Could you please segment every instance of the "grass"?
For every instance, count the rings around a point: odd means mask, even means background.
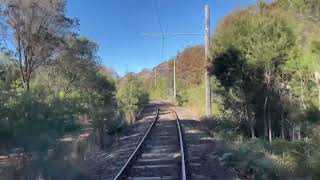
[[[237,171],[240,177],[252,179],[320,179],[320,174],[319,170],[320,166],[320,146],[306,142],[298,141],[288,141],[280,139],[275,139],[271,145],[266,140],[259,138],[252,139],[244,136],[243,135],[232,121],[224,119],[207,119],[202,120],[201,128],[216,139],[224,142],[225,146],[224,153],[220,159],[221,163],[233,168]]]
[[[204,85],[200,85],[198,86],[181,88],[180,89],[179,93],[178,91],[177,100],[179,105],[186,107],[196,114],[196,115],[200,117],[205,115],[206,114],[205,103],[205,89]],[[212,110],[213,114],[215,114],[219,112],[218,104],[217,103],[213,103],[212,106]]]

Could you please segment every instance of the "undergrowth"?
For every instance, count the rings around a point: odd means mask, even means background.
[[[219,118],[214,119],[212,118],[203,118],[201,122],[201,128],[217,140],[223,141],[225,145],[223,154],[220,159],[221,163],[232,168],[237,171],[240,177],[251,179],[320,179],[320,174],[319,170],[320,166],[320,146],[312,144],[308,142],[298,141],[289,141],[277,138],[270,144],[265,140],[261,138],[254,138],[254,139],[244,136],[238,127],[233,121]]]

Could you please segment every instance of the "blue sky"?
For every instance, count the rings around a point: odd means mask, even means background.
[[[150,33],[161,32],[157,17],[155,11],[155,0],[68,0],[67,7],[67,13],[69,17],[77,17],[80,21],[79,33],[95,41],[99,44],[99,55],[104,65],[115,70],[120,75],[124,75],[126,71],[134,72],[138,72],[145,68],[151,68],[160,63],[174,56],[179,52],[186,48],[194,45],[203,44],[204,36],[182,36],[165,39],[164,54],[163,59],[161,51],[162,47],[162,42],[161,38],[147,38],[141,35],[144,33]],[[229,14],[232,10],[253,4],[256,0],[157,0],[160,19],[162,25],[165,32],[182,33],[203,33],[204,29],[204,5],[207,4],[211,7],[211,24],[212,32],[223,16]]]

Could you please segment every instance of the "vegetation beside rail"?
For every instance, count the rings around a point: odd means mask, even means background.
[[[139,81],[134,78],[119,79],[112,70],[102,66],[101,59],[98,55],[98,44],[86,37],[78,33],[79,22],[77,18],[66,17],[66,2],[62,0],[43,0],[39,1],[12,0],[0,2],[0,24],[1,32],[0,43],[1,47],[0,54],[0,154],[1,158],[0,179],[72,179],[85,173],[85,169],[81,169],[80,158],[78,154],[84,154],[88,148],[81,134],[84,130],[93,128],[93,142],[100,148],[105,148],[108,137],[113,136],[121,132],[126,125],[132,123],[143,107],[148,101],[148,97],[144,90],[140,88]],[[63,142],[74,136],[80,138],[74,140],[76,144]],[[19,158],[12,157],[7,160],[7,154],[13,154]],[[3,166],[2,161],[6,162]]]

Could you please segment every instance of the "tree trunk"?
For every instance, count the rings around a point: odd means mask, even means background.
[[[293,125],[292,130],[292,141],[295,141],[295,130]]]
[[[320,112],[320,88],[318,85],[318,104],[319,102],[318,106],[319,106],[318,108]]]
[[[249,109],[247,104],[249,104],[248,102],[248,98],[246,93],[245,97],[245,101],[244,108],[245,108],[244,110],[246,121],[249,123],[251,136],[252,139],[255,138],[255,134],[254,127],[255,124],[254,117],[251,117],[251,111]]]
[[[300,142],[301,138],[301,125],[299,124],[297,131],[297,138]]]
[[[271,145],[272,141],[272,127],[271,122],[270,113],[268,110],[268,127],[269,131],[268,129],[269,137],[269,142]]]
[[[246,109],[245,107],[246,113],[246,118],[249,123],[251,135],[251,138],[254,139],[255,137],[254,125],[255,125],[254,117],[251,117],[251,114],[246,106],[245,105]]]
[[[268,126],[267,128],[268,124],[267,126],[266,113],[267,104],[268,98],[268,94],[265,98],[264,109],[264,138],[267,139],[267,134]]]
[[[129,116],[131,117],[129,117],[130,121],[129,119],[130,122],[128,123],[133,124],[135,120],[135,113],[132,111],[131,111]]]
[[[136,113],[132,112],[132,122],[131,123],[133,124],[135,120],[135,114]]]
[[[282,108],[281,113],[281,138],[284,139],[285,139],[284,130],[284,113]]]
[[[254,121],[252,117],[251,119],[250,121],[250,125],[251,137],[253,140],[255,137],[254,125]]]
[[[303,88],[304,88],[302,76],[300,73],[300,84],[301,88],[300,93],[301,102],[304,109],[306,109],[306,106],[304,100],[304,92]]]
[[[102,150],[104,147],[104,132],[103,128],[100,128],[99,133],[100,147]]]
[[[29,79],[26,83],[26,89],[29,93],[30,87],[30,83]]]

